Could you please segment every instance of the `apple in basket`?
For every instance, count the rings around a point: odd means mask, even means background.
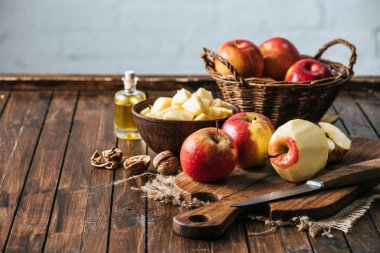
[[[244,169],[264,164],[266,161],[266,157],[268,149],[268,145],[271,137],[274,131],[274,127],[270,119],[261,114],[252,112],[241,112],[232,116],[223,124],[222,129],[224,131],[233,139],[238,149],[238,167]]]
[[[279,81],[284,80],[285,75],[288,69],[296,62],[301,59],[300,55],[296,47],[289,41],[283,38],[277,37],[270,39],[258,46],[263,56],[264,60],[264,71],[263,76],[272,78]]]
[[[210,127],[201,129],[189,135],[182,145],[180,153],[180,163],[183,170],[186,174],[194,180],[202,182],[215,182],[225,177],[231,173],[237,164],[238,151],[236,146],[230,136],[220,129]]]
[[[285,78],[285,82],[302,82],[313,81],[328,78],[333,76],[331,71],[329,67],[323,63],[319,61],[312,59],[303,59],[298,61],[288,69]]]
[[[256,45],[249,41],[245,40],[233,40],[225,43],[220,46],[217,53],[229,62],[236,70],[240,76],[244,78],[255,77],[261,77],[263,73],[264,67],[264,59]],[[224,64],[217,60],[215,62],[215,69],[218,73],[228,75],[233,75],[230,71]]]
[[[301,182],[312,178],[319,172],[324,169],[328,159],[329,148],[324,131],[317,125],[309,121],[298,119],[289,121],[278,128],[272,136],[269,145],[268,152],[270,159],[272,165],[280,176],[284,179],[291,182]]]

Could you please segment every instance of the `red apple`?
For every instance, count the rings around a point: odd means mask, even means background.
[[[223,124],[222,129],[224,131],[233,139],[238,149],[238,166],[243,169],[249,168],[255,166],[261,165],[265,163],[270,139],[274,131],[274,127],[271,121],[265,116],[261,114],[252,112],[243,112],[235,114],[231,117]]]
[[[299,182],[308,180],[312,178],[324,168],[327,162],[329,150],[327,139],[323,130],[315,124],[306,120],[296,119],[288,122],[278,128],[271,137],[269,144],[268,153],[271,158],[270,160],[272,165],[278,174],[284,179],[291,182]]]
[[[182,145],[180,153],[180,161],[182,169],[188,176],[197,181],[204,182],[215,182],[225,177],[231,173],[236,166],[238,153],[236,145],[231,138],[222,130],[215,128],[204,128],[195,132],[189,136],[187,138]]]
[[[301,59],[300,55],[298,51],[294,45],[289,41],[284,38],[276,37],[268,40],[261,44],[259,47],[264,59],[264,70],[263,75],[274,79],[279,81],[284,79],[286,73],[289,68],[296,62]]]
[[[302,82],[313,81],[331,77],[333,76],[331,71],[329,67],[323,63],[319,61],[312,59],[303,59],[298,61],[288,69],[287,74],[286,72],[285,82]]]
[[[258,49],[256,45],[249,41],[245,40],[234,40],[225,43],[220,46],[217,53],[228,61],[236,70],[240,76],[244,78],[255,77],[261,77],[263,73],[264,65],[264,61],[259,49]],[[228,68],[224,66],[224,64],[216,60],[215,63],[215,69],[219,74],[233,75]]]

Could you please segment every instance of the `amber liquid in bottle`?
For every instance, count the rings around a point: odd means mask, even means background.
[[[133,105],[147,98],[143,92],[136,89],[135,88],[137,81],[133,71],[127,71],[123,80],[125,89],[117,92],[114,98],[114,126],[115,134],[118,138],[128,140],[138,140],[142,138],[138,132],[136,124],[133,119],[132,110]]]

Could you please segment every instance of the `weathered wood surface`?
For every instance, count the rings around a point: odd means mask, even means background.
[[[111,183],[129,177],[128,173],[123,170],[110,171],[92,168],[88,162],[92,152],[118,145],[128,154],[144,154],[149,151],[143,142],[116,143],[112,133],[113,123],[112,91],[121,88],[120,75],[24,75],[0,74],[0,239],[1,249],[6,252],[171,252],[380,252],[380,205],[376,203],[369,213],[355,225],[350,233],[334,232],[335,238],[318,237],[313,238],[293,227],[285,227],[267,234],[257,235],[253,233],[266,230],[262,223],[241,219],[225,234],[218,240],[192,240],[176,236],[172,230],[172,217],[187,210],[185,209],[146,199],[144,193],[132,191],[130,187],[138,187],[144,183],[143,179],[135,179],[112,187]],[[354,79],[338,97],[330,111],[342,116],[336,125],[346,132],[354,136],[379,139],[380,127],[380,77],[359,77]],[[194,90],[203,85],[220,95],[214,82],[204,76],[143,76],[140,88],[146,90],[150,97],[167,95],[182,87]]]
[[[123,87],[121,80],[123,75],[118,74],[106,75],[74,74],[12,74],[0,73],[0,89],[7,90],[45,89],[78,90],[117,90]],[[184,88],[195,89],[199,87],[203,87],[215,91],[219,91],[213,79],[207,75],[139,75],[140,79],[138,84],[140,89],[149,90],[172,91],[176,89]],[[345,89],[354,90],[380,90],[380,76],[355,76],[345,85]]]

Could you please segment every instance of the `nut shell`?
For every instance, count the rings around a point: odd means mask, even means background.
[[[102,151],[102,154],[105,160],[109,162],[117,163],[121,161],[123,156],[123,151],[121,149],[117,148],[113,148],[111,149]]]
[[[98,151],[95,151],[90,160],[92,166],[98,168],[103,168],[107,165],[110,163],[106,161],[102,161],[102,157]]]
[[[170,151],[163,151],[156,156],[153,161],[153,165],[160,174],[167,175],[173,174],[177,172],[179,165],[179,161],[177,157]]]
[[[135,156],[127,158],[124,162],[124,167],[126,170],[130,170],[132,173],[136,174],[140,174],[146,171],[148,168],[150,164],[150,160],[151,162],[150,156],[146,155],[137,155],[139,156]]]

